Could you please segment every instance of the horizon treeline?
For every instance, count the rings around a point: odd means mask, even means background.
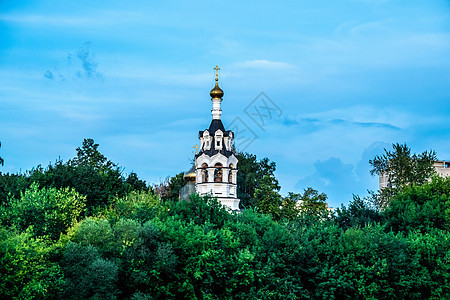
[[[280,187],[274,173],[276,165],[267,158],[259,159],[249,153],[237,153],[239,161],[238,194],[245,209],[240,212],[230,212],[214,198],[192,194],[189,201],[178,201],[178,191],[185,184],[182,172],[155,186],[150,186],[134,173],[124,175],[121,168],[101,154],[93,139],[86,139],[77,151],[77,156],[66,162],[59,161],[44,168],[39,166],[24,174],[0,174],[0,299],[446,299],[450,298],[450,178],[437,177],[429,166],[436,154],[432,151],[412,155],[406,145],[395,144],[392,151],[385,150],[385,155],[375,157],[371,162],[374,174],[389,172],[391,185],[386,191],[373,192],[370,197],[354,196],[347,205],[330,212],[326,206],[326,195],[308,186],[302,194],[290,193],[283,198],[279,193]]]

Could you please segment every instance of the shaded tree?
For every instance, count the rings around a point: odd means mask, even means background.
[[[267,158],[264,158],[258,161],[255,155],[244,153],[237,153],[236,156],[238,158],[239,162],[238,166],[239,170],[237,178],[237,195],[240,200],[240,207],[252,207],[256,206],[256,200],[254,197],[256,188],[260,186],[265,176],[269,176],[274,188],[278,191],[280,189],[278,181],[275,176],[274,173],[276,169],[276,163],[271,161]]]
[[[282,198],[281,217],[287,219],[291,220],[299,216],[300,212],[299,203],[300,197],[301,199],[301,194],[293,193],[294,192],[289,192],[287,196]]]
[[[14,230],[8,230],[4,228],[0,228],[0,299],[58,299],[63,289],[64,280],[62,271],[60,267],[55,261],[55,251],[57,247],[44,238],[34,236],[31,227],[19,233]]]
[[[353,227],[362,227],[367,226],[370,224],[380,223],[383,222],[383,217],[380,211],[373,207],[370,202],[368,198],[362,198],[356,195],[353,195],[353,200],[349,202],[348,207],[343,206],[342,204],[341,208],[337,208],[336,213],[335,221],[340,227],[345,229]]]
[[[30,186],[31,182],[30,178],[23,174],[12,174],[8,173],[4,174],[0,172],[0,205],[8,205],[9,199],[16,199],[20,197],[21,193]]]
[[[64,298],[75,299],[116,299],[118,292],[117,288],[118,272],[119,269],[115,262],[103,258],[99,252],[94,246],[90,245],[83,246],[75,243],[69,242],[65,247],[61,263],[66,280],[63,294]]]
[[[255,189],[254,198],[256,203],[256,207],[263,213],[272,215],[276,219],[280,219],[281,215],[280,207],[282,203],[280,194],[278,193],[279,189],[278,183],[274,177],[269,175],[264,175],[264,176]]]
[[[138,176],[135,172],[131,172],[128,176],[125,182],[129,186],[132,191],[151,191],[151,187],[147,185],[145,181],[138,178]]]
[[[326,204],[327,196],[325,193],[320,193],[316,190],[310,187],[305,189],[303,194],[298,194],[298,199],[296,200],[299,204],[299,208],[301,213],[306,215],[313,216],[321,216],[327,213],[327,202]]]

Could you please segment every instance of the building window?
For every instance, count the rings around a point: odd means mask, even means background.
[[[216,148],[220,149],[221,147],[222,149],[222,136],[218,135],[216,135],[215,138],[216,143],[214,144],[216,144]]]
[[[231,183],[232,183],[233,177],[232,170],[233,172],[233,164],[230,164],[229,167],[228,182]]]
[[[222,164],[218,163],[216,164],[215,165],[214,178],[214,182],[221,182],[223,181],[222,176]]]
[[[202,182],[204,183],[208,182],[208,172],[207,167],[208,167],[206,163],[203,163],[202,166]]]

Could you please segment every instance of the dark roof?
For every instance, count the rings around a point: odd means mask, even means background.
[[[219,119],[213,119],[208,130],[209,130],[210,134],[212,133],[213,134],[219,129],[223,132],[225,132],[225,129],[223,124],[221,120]]]
[[[208,130],[210,135],[213,136],[215,135],[215,132],[219,129],[223,132],[223,136],[228,136],[231,131],[226,131],[222,122],[220,119],[213,119],[210,125]],[[199,131],[199,137],[203,136],[203,132],[205,131]]]
[[[218,150],[215,149],[215,132],[220,129],[223,133],[223,137],[229,136],[229,135],[231,131],[226,131],[223,124],[220,119],[213,119],[208,130],[209,133],[212,138],[212,142],[211,146],[209,150],[204,150],[202,147],[199,152],[195,157],[199,157],[200,155],[205,154],[211,157],[212,156],[218,153],[220,153],[227,157],[229,157],[234,154],[233,153],[233,152],[225,149],[225,145],[222,144],[222,149]],[[204,131],[199,131],[199,137],[202,137]]]

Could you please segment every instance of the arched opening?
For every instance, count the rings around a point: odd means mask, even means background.
[[[232,172],[234,167],[233,164],[230,164],[229,166],[228,181],[230,183],[232,183],[233,177],[233,176]]]
[[[221,182],[223,181],[222,176],[222,164],[220,163],[216,163],[215,165],[214,178],[214,182]]]
[[[202,166],[202,172],[201,170],[202,177],[202,181],[203,183],[208,182],[208,174],[207,167],[208,167],[206,163],[203,163]]]

